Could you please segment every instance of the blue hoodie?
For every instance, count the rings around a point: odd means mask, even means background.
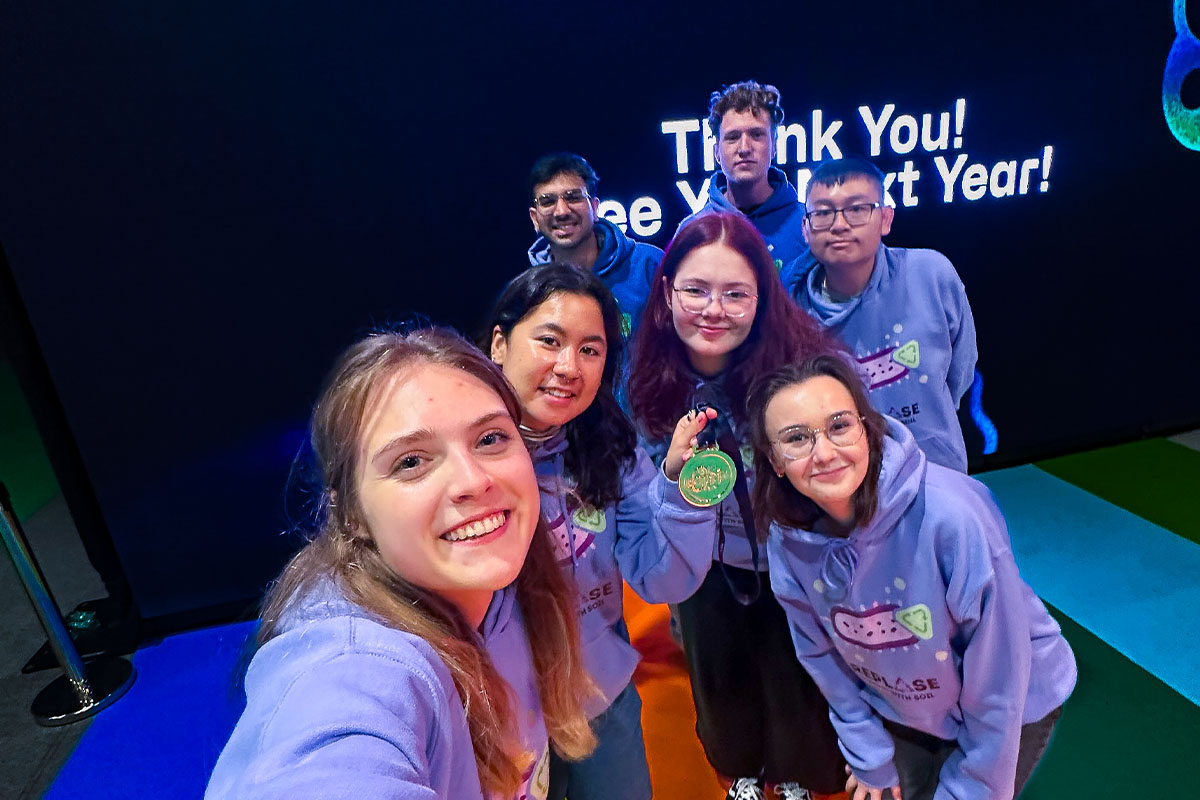
[[[1014,562],[1006,525],[986,486],[957,472],[928,463],[904,425],[889,419],[878,490],[879,508],[868,526],[854,529],[846,539],[809,531],[772,526],[768,542],[772,588],[787,613],[799,659],[825,694],[844,755],[856,776],[872,787],[896,785],[892,740],[879,718],[885,718],[959,744],[941,770],[935,800],[1012,798],[1021,725],[1042,719],[1068,698],[1077,677],[1075,659],[1056,622],[1021,577]]]
[[[581,503],[564,471],[565,431],[560,432],[531,451],[541,493],[542,510],[552,530],[560,562],[578,586],[581,638],[586,666],[603,694],[587,710],[592,718],[604,711],[629,682],[640,657],[630,644],[622,617],[622,577],[641,598],[653,603],[680,602],[697,591],[711,564],[714,533],[711,510],[694,508],[683,499],[676,483],[667,480],[639,447],[634,465],[622,477],[622,500],[601,510]]]
[[[823,297],[824,270],[809,252],[788,269],[796,276],[789,288],[798,305],[845,343],[856,359],[874,408],[909,425],[920,447],[932,462],[963,472],[967,469],[966,449],[956,411],[961,398],[971,386],[978,354],[974,322],[963,284],[949,260],[934,250],[891,248],[880,244],[870,282],[860,295],[841,305]]]
[[[652,279],[664,252],[657,247],[630,239],[614,224],[603,217],[595,219],[595,230],[600,250],[592,269],[612,292],[622,313],[624,333],[629,336],[637,325],[648,299]],[[553,261],[549,240],[540,235],[527,251],[531,266]]]
[[[240,799],[352,798],[356,800],[419,800],[483,798],[464,709],[447,667],[423,638],[388,627],[345,598],[330,579],[308,592],[283,618],[280,634],[258,649],[245,676],[247,705],[213,770],[205,800]],[[495,593],[480,629],[484,644],[502,677],[514,688],[521,734],[535,761],[514,800],[546,798],[549,749],[527,638],[513,586]]]
[[[802,228],[805,209],[783,171],[776,167],[769,167],[768,180],[774,191],[764,203],[748,212],[743,212],[734,206],[724,193],[729,181],[721,171],[714,172],[709,181],[708,200],[700,210],[688,216],[680,223],[679,228],[700,216],[718,211],[743,213],[764,238],[773,257],[777,269],[784,273],[785,285],[791,285],[785,268],[807,250]]]

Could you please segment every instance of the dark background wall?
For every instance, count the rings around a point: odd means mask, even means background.
[[[502,283],[524,267],[530,236],[523,179],[536,156],[559,147],[586,154],[601,174],[601,195],[624,203],[652,195],[663,207],[664,226],[651,240],[663,246],[687,207],[674,182],[702,180],[699,134],[690,134],[690,173],[676,174],[674,138],[660,130],[663,120],[701,117],[711,90],[750,76],[779,86],[790,121],[811,129],[813,109],[845,123],[835,140],[843,152],[866,152],[869,144],[857,107],[896,104],[894,115],[952,112],[957,98],[967,100],[961,148],[880,154],[886,172],[914,161],[918,205],[900,209],[890,243],[942,249],[959,268],[976,313],[988,411],[1001,432],[996,464],[1200,424],[1195,336],[1200,156],[1173,138],[1163,117],[1162,78],[1174,34],[1170,3],[1011,3],[995,10],[935,3],[733,5],[609,3],[602,6],[358,3],[65,3],[10,0],[0,15],[0,240],[114,542],[146,616],[158,616],[253,598],[297,543],[283,509],[283,484],[319,381],[336,353],[364,328],[418,311],[469,330]],[[943,202],[935,156],[990,165],[1041,157],[1053,146],[1053,166],[1023,195]]]

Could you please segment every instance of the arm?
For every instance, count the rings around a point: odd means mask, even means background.
[[[701,509],[692,506],[683,499],[676,482],[668,480],[661,469],[657,469],[639,446],[634,467],[623,479],[623,495],[616,508],[615,556],[623,577],[632,589],[647,602],[680,602],[691,596],[699,587],[711,566],[717,531],[716,508]]]
[[[324,797],[386,797],[401,800],[431,800],[443,796],[479,797],[478,779],[464,715],[447,712],[462,706],[445,667],[435,670],[428,656],[412,645],[395,652],[335,652],[294,669],[295,661],[305,661],[305,651],[328,642],[327,631],[314,626],[276,638],[257,654],[247,677],[248,705],[220,761],[205,797],[295,800]],[[358,619],[353,625],[370,624]]]
[[[1008,546],[1003,520],[995,509],[979,509],[981,514],[965,521],[967,538],[960,538],[951,565],[947,594],[948,607],[960,629],[960,638],[966,643],[962,658],[962,686],[959,704],[963,717],[957,740],[959,746],[942,768],[935,800],[966,798],[1007,798],[1012,796],[1021,725],[1029,680],[1031,649],[1028,621],[1019,575]]]
[[[768,541],[771,587],[786,613],[798,660],[809,673],[829,704],[829,715],[839,739],[839,745],[857,782],[873,787],[896,787],[899,781],[893,761],[894,750],[891,737],[875,712],[861,696],[862,684],[841,657],[787,564],[788,556],[786,546],[779,544],[779,533],[773,530]]]
[[[951,345],[951,357],[947,377],[947,384],[956,407],[960,404],[962,398],[969,389],[973,381],[978,355],[975,326],[972,312],[965,292],[965,288],[951,267],[952,284],[948,287],[945,305],[949,337]]]

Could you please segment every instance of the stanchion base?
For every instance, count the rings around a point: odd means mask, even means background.
[[[91,691],[91,700],[83,700],[65,675],[58,677],[36,696],[30,707],[36,723],[45,727],[61,726],[86,719],[112,704],[124,694],[134,682],[136,673],[132,664],[123,658],[112,656],[99,656],[84,661],[86,674]]]

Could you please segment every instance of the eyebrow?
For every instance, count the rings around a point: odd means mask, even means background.
[[[435,438],[434,432],[426,427],[394,437],[382,446],[370,457],[369,461],[374,462],[394,450],[403,446],[407,446],[426,439]],[[482,415],[464,427],[471,428],[477,428],[488,424],[500,418],[512,419],[506,410],[498,410]]]
[[[549,331],[565,337],[567,335],[567,331],[556,323],[551,322],[547,322],[541,324],[535,328],[535,331]],[[583,342],[598,342],[606,344],[606,337],[602,335],[593,335],[583,337]]]
[[[872,199],[874,194],[855,194],[845,198],[846,202],[851,205],[864,202],[881,202]],[[814,201],[814,205],[827,205],[831,207],[834,205],[832,200],[828,199],[821,199]]]

